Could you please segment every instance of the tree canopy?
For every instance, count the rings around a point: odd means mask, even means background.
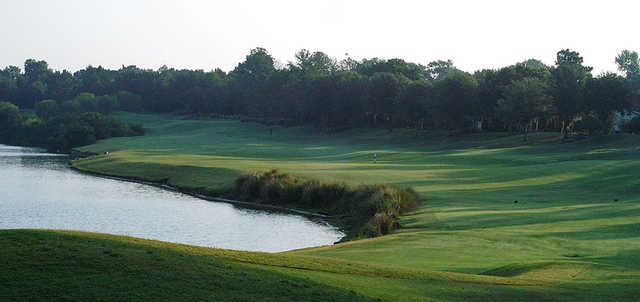
[[[125,66],[117,70],[91,66],[73,73],[52,70],[45,61],[27,59],[23,69],[12,65],[0,71],[0,98],[24,108],[35,109],[40,119],[46,120],[60,112],[99,112],[106,114],[116,110],[189,114],[203,116],[235,116],[285,125],[309,124],[327,131],[336,131],[349,127],[378,127],[382,128],[409,127],[418,130],[430,129],[504,131],[559,130],[569,134],[573,124],[590,115],[609,129],[613,112],[634,110],[640,93],[640,64],[637,53],[625,50],[615,58],[625,78],[613,74],[591,75],[592,68],[584,65],[584,59],[577,51],[564,49],[557,52],[555,65],[549,66],[536,59],[529,59],[503,68],[482,70],[470,74],[458,69],[451,60],[435,60],[425,65],[397,58],[389,59],[371,58],[358,61],[350,58],[339,61],[320,51],[299,50],[292,62],[282,66],[265,48],[255,48],[229,73],[216,68],[212,71],[176,69],[164,66],[156,70]]]

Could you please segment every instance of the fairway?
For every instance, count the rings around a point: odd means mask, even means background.
[[[225,192],[236,177],[247,171],[275,169],[298,176],[357,184],[383,183],[413,187],[425,201],[419,209],[403,218],[403,228],[392,235],[279,254],[286,260],[302,256],[325,261],[340,261],[359,266],[380,266],[392,272],[382,280],[377,277],[358,275],[337,275],[317,269],[296,270],[272,268],[290,276],[312,279],[329,286],[351,290],[370,297],[397,300],[418,300],[429,298],[456,301],[479,300],[521,300],[528,298],[566,301],[635,300],[640,291],[640,137],[631,135],[616,135],[564,143],[558,142],[558,133],[537,133],[530,136],[530,144],[522,144],[522,137],[498,133],[449,136],[445,133],[426,133],[417,138],[411,130],[352,130],[327,136],[308,128],[275,128],[272,136],[267,126],[233,120],[196,121],[175,119],[169,116],[120,114],[122,120],[143,123],[148,131],[144,137],[111,138],[81,150],[107,154],[74,162],[75,168],[119,176],[166,182],[184,188],[199,188],[211,193]],[[441,278],[402,278],[407,271]],[[451,276],[476,280],[462,285]]]

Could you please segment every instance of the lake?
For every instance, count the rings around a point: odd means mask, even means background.
[[[302,216],[240,208],[230,204],[206,201],[183,194],[137,183],[101,178],[80,173],[67,168],[67,156],[44,153],[39,149],[0,145],[0,229],[15,229],[20,228],[77,230],[130,236],[185,244],[238,250],[275,252],[331,244],[344,236],[342,232],[327,223],[311,220]]]

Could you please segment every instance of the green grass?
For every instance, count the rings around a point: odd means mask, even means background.
[[[308,256],[233,251],[183,245],[119,236],[68,231],[2,230],[0,234],[0,254],[3,265],[0,269],[0,301],[42,300],[47,301],[107,300],[112,301],[201,300],[228,301],[371,301],[378,300],[405,301],[483,301],[499,299],[503,301],[520,301],[525,300],[548,301],[558,300],[550,292],[556,292],[566,297],[574,295],[577,301],[584,301],[585,295],[572,288],[555,288],[554,282],[563,282],[570,273],[583,272],[595,264],[553,264],[561,272],[550,275],[546,274],[547,265],[533,274],[514,273],[477,275],[419,270]],[[633,289],[624,294],[634,294]]]
[[[0,231],[0,253],[3,264],[0,277],[0,300],[85,301],[105,300],[114,301],[152,301],[165,300],[188,301],[219,301],[223,300],[254,301],[288,301],[299,300],[301,296],[310,301],[369,301],[373,300],[344,289],[321,284],[308,279],[291,275],[258,265],[249,265],[240,261],[235,261],[224,255],[210,255],[205,249],[105,235],[70,232],[16,231]]]
[[[452,301],[485,300],[635,301],[640,293],[640,137],[630,135],[617,135],[567,143],[558,142],[558,133],[541,133],[530,135],[530,144],[522,144],[522,137],[497,133],[468,135],[463,137],[448,136],[444,133],[430,133],[416,139],[412,131],[354,130],[330,136],[319,134],[308,128],[276,129],[271,137],[266,126],[235,121],[201,121],[175,120],[167,116],[121,114],[124,120],[142,122],[149,131],[145,137],[118,138],[101,141],[82,150],[110,154],[75,162],[74,166],[84,170],[152,180],[166,180],[170,184],[219,192],[227,190],[235,178],[246,171],[276,168],[282,172],[304,177],[358,184],[383,183],[413,187],[426,202],[414,212],[402,218],[404,228],[388,236],[272,255],[281,261],[252,263],[289,277],[306,278],[320,284],[386,300],[443,300]],[[339,264],[337,270],[324,270],[323,266],[294,269],[287,263],[298,263],[300,258]],[[382,275],[342,270],[354,265],[386,272]],[[379,163],[371,162],[375,152]]]

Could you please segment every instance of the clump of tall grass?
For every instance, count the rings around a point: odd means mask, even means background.
[[[349,186],[343,183],[323,183],[317,180],[311,180],[294,177],[276,170],[264,172],[251,172],[238,177],[234,183],[231,193],[233,198],[273,204],[294,206],[317,210],[341,217],[349,237],[367,236],[372,237],[387,234],[400,226],[400,216],[413,210],[418,206],[419,198],[413,189],[406,187],[402,188],[388,185],[371,185]]]

